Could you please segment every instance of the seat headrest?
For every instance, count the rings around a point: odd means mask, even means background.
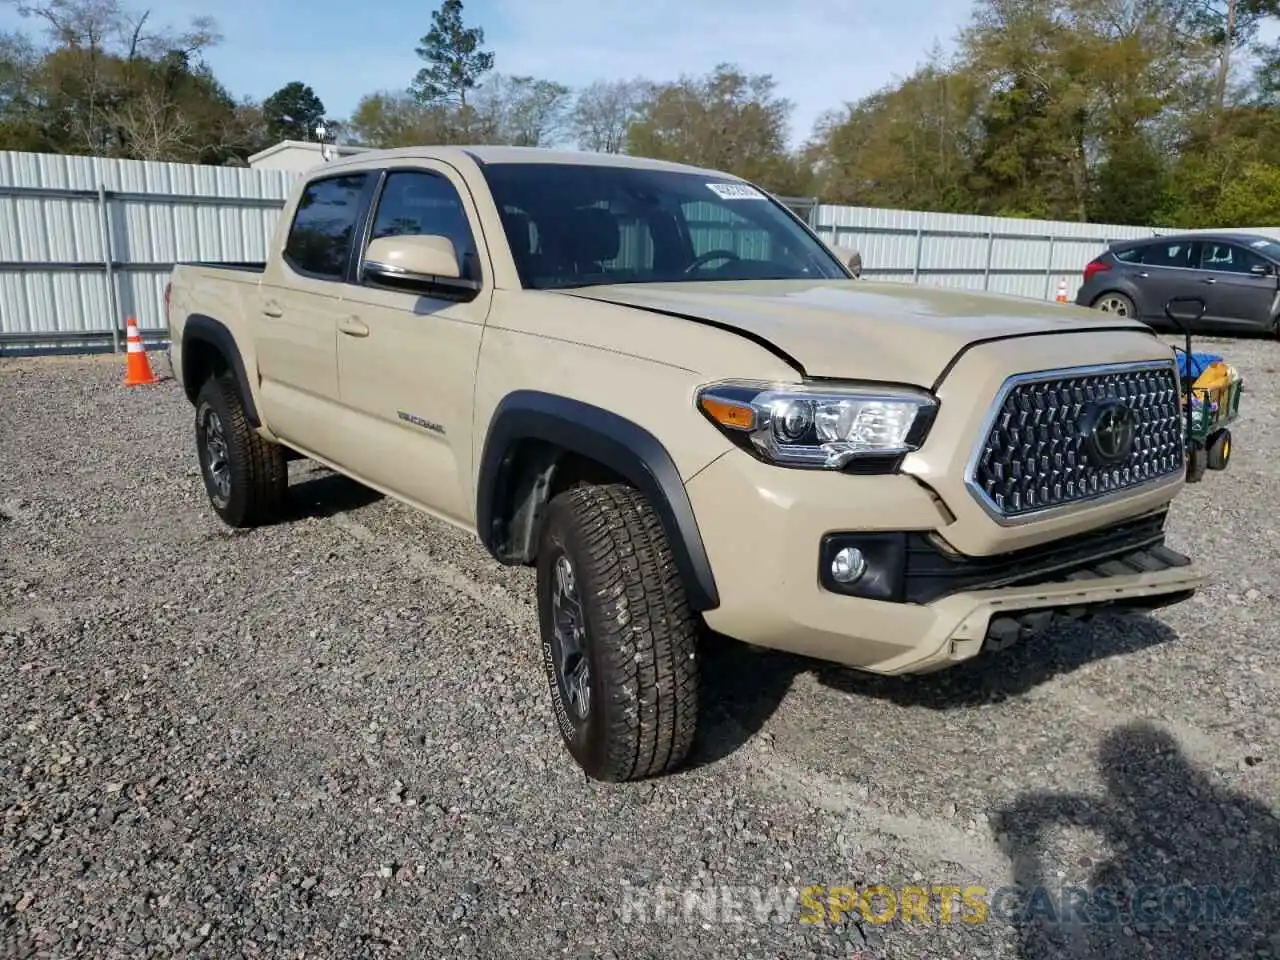
[[[531,218],[523,212],[509,211],[503,211],[501,216],[513,253],[528,255],[533,253],[533,247],[531,225]]]
[[[598,262],[611,261],[618,256],[621,243],[620,226],[615,216],[607,210],[596,207],[585,207],[575,211],[572,222],[572,243],[576,259],[582,262]]]

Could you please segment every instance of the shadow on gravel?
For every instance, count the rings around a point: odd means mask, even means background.
[[[1147,616],[1101,616],[1092,621],[1053,631],[1001,653],[984,655],[943,671],[920,676],[890,677],[874,675],[791,654],[754,648],[715,634],[704,645],[702,670],[704,715],[699,741],[689,765],[693,767],[708,765],[729,756],[758,733],[780,705],[798,674],[811,673],[825,686],[852,695],[884,699],[905,707],[921,707],[942,711],[995,703],[1022,695],[1042,683],[1094,661],[1139,651],[1177,638],[1166,624]]]
[[[867,674],[828,664],[819,665],[815,673],[823,685],[852,694],[886,699],[903,706],[944,710],[995,703],[1019,696],[1056,677],[1095,661],[1133,653],[1177,639],[1174,631],[1161,621],[1144,615],[1104,616],[1049,632],[1000,653],[985,654],[945,670],[918,676],[887,677]]]
[[[796,676],[813,667],[816,661],[782,652],[755,648],[716,633],[704,638],[701,663],[702,686],[700,693],[703,712],[697,742],[687,766],[693,768],[709,765],[729,756],[756,735],[780,705]]]
[[[1103,797],[1073,794],[1027,794],[992,817],[992,830],[1012,864],[1017,893],[999,907],[1000,919],[1014,923],[1023,960],[1055,957],[1112,958],[1280,957],[1280,822],[1265,806],[1214,781],[1187,762],[1173,737],[1157,727],[1138,722],[1112,731],[1100,745],[1099,767],[1107,792]],[[1064,865],[1045,861],[1050,831],[1070,828],[1088,830],[1108,845],[1113,858],[1093,866],[1087,884],[1072,891],[1055,879]]]
[[[288,509],[284,510],[278,522],[286,523],[308,518],[322,518],[353,511],[384,499],[384,495],[342,475],[327,472],[311,475],[306,479],[291,482],[288,489]]]

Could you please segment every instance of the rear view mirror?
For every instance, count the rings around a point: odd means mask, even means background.
[[[376,282],[426,293],[449,291],[457,292],[478,290],[478,284],[463,278],[453,243],[446,237],[437,235],[402,235],[377,238],[368,245],[363,270],[365,277]]]
[[[1273,269],[1271,266],[1262,264],[1256,264],[1250,268],[1250,273],[1259,276],[1269,276],[1273,274]]]

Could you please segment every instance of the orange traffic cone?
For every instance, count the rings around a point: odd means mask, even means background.
[[[138,328],[135,317],[130,317],[127,322],[127,359],[126,374],[122,384],[129,386],[151,385],[159,382],[152,372]]]
[[[1056,302],[1061,303],[1067,303],[1067,286],[1065,278],[1061,278],[1059,282],[1056,298]]]

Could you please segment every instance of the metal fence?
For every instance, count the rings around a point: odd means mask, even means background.
[[[1150,228],[1105,224],[1031,220],[818,205],[811,221],[820,235],[831,244],[860,250],[865,278],[932,284],[1049,300],[1055,299],[1063,283],[1068,300],[1074,300],[1086,264],[1115,241],[1154,235]]]
[[[0,349],[38,345],[119,344],[127,317],[136,317],[145,336],[163,330],[163,287],[175,261],[261,261],[295,172],[0,152]],[[1053,300],[1063,279],[1073,300],[1085,264],[1113,240],[1153,235],[1149,228],[832,206],[796,199],[789,201],[829,243],[860,250],[866,278],[945,285]]]
[[[270,235],[293,177],[287,172],[9,152],[0,152],[0,349],[17,346],[119,344],[127,317],[136,317],[144,334],[163,330],[163,288],[176,261],[264,259]]]

